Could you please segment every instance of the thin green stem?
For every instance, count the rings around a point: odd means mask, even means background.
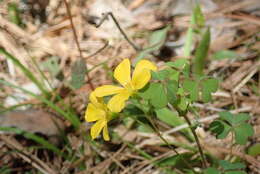
[[[189,128],[190,128],[195,139],[196,143],[198,147],[199,152],[202,160],[202,164],[203,168],[206,168],[207,166],[206,159],[205,159],[201,144],[200,145],[199,139],[194,129],[193,129],[191,121],[189,119],[186,114],[183,114],[184,119],[185,119],[189,126]]]
[[[179,156],[180,156],[181,160],[195,173],[197,173],[192,167],[181,155],[176,149],[172,147],[170,143],[162,136],[159,130],[153,121],[150,117],[146,115],[146,117],[151,124],[155,132],[166,145]]]

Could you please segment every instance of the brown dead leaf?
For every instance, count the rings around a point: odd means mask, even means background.
[[[0,126],[3,127],[15,127],[28,132],[35,133],[39,133],[48,136],[53,143],[58,143],[58,135],[60,135],[60,131],[64,130],[65,127],[62,121],[59,119],[53,114],[39,110],[33,109],[27,109],[29,110],[19,111],[14,111],[1,115],[0,116]]]

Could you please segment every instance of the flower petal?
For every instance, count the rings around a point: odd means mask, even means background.
[[[100,110],[104,110],[104,105],[103,98],[101,97],[97,97],[95,93],[96,92],[91,92],[89,96],[89,99],[92,104],[97,108],[102,109]]]
[[[99,87],[94,90],[95,95],[98,97],[108,96],[111,95],[116,94],[123,90],[124,88],[116,86],[110,85],[104,85],[100,87]]]
[[[110,111],[115,112],[120,112],[125,106],[125,101],[130,97],[131,93],[127,90],[124,90],[122,91],[116,95],[111,98],[108,103],[108,105],[107,105],[110,110]]]
[[[99,135],[101,131],[107,123],[105,120],[100,120],[96,122],[91,128],[90,134],[91,134],[92,139],[94,139]]]
[[[87,109],[85,113],[85,119],[87,122],[91,122],[105,118],[106,114],[105,116],[106,112],[96,107],[91,103],[89,103],[87,107]]]
[[[110,139],[108,130],[108,126],[106,124],[103,129],[103,137],[105,141],[109,141]]]
[[[134,77],[133,75],[132,84],[134,89],[138,90],[142,88],[148,83],[151,78],[151,74],[150,70],[146,69],[142,69],[144,70],[140,71],[140,73],[135,75]]]
[[[124,86],[128,83],[129,83],[131,79],[130,75],[131,72],[130,67],[131,69],[130,64],[130,63],[129,59],[124,59],[116,68],[114,71],[114,77],[120,84]]]
[[[156,65],[155,64],[148,60],[142,60],[138,62],[133,73],[133,78],[137,78],[134,76],[139,76],[139,74],[143,71],[141,70],[146,69],[156,71],[157,69]]]

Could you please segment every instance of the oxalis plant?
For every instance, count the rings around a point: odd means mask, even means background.
[[[203,149],[198,136],[195,130],[200,124],[198,121],[199,116],[197,110],[194,106],[194,102],[209,103],[212,99],[212,93],[217,92],[219,81],[217,78],[204,74],[203,70],[209,47],[210,41],[210,32],[209,28],[205,27],[205,22],[199,6],[195,6],[191,20],[191,25],[188,30],[187,37],[184,47],[184,57],[174,61],[166,62],[163,67],[158,68],[154,63],[148,59],[144,59],[145,56],[149,57],[153,52],[160,48],[158,46],[165,39],[169,26],[153,33],[151,38],[152,44],[147,49],[143,49],[138,56],[136,65],[132,64],[128,58],[121,61],[114,71],[113,76],[117,84],[108,84],[98,87],[90,94],[89,101],[86,111],[85,118],[87,122],[94,122],[91,128],[90,133],[92,139],[96,139],[101,133],[105,141],[110,141],[110,133],[109,124],[114,120],[121,119],[126,120],[130,118],[132,120],[143,129],[155,132],[162,141],[172,150],[176,153],[176,156],[163,159],[154,165],[156,165],[163,168],[166,173],[176,173],[175,171],[168,168],[168,164],[173,164],[173,167],[186,173],[223,174],[245,174],[245,165],[236,158],[232,162],[225,160],[219,160],[214,157]],[[231,133],[232,137],[231,147],[235,144],[245,145],[249,136],[253,136],[253,127],[247,122],[251,117],[247,114],[243,113],[237,114],[233,114],[229,112],[221,112],[218,119],[214,120],[209,126],[209,130],[219,139],[223,139]],[[156,118],[171,126],[175,126],[186,123],[189,125],[189,129],[185,129],[180,132],[192,142],[195,142],[199,156],[198,160],[191,159],[192,155],[188,153],[180,154],[174,147],[174,142],[170,142],[163,137],[156,123]],[[199,43],[195,51],[194,55],[191,54],[192,46],[195,37],[199,39]],[[189,113],[193,114],[196,118],[192,121],[187,115]],[[201,165],[195,162],[199,160]],[[194,166],[197,166],[196,171]]]

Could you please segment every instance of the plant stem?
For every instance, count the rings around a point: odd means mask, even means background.
[[[72,17],[69,5],[67,1],[68,0],[63,0],[66,7],[67,13],[69,17],[70,23],[72,28],[74,39],[76,43],[78,49],[79,55],[80,53],[80,57],[83,61],[82,49],[81,51],[80,45],[78,39],[78,38],[75,27],[73,23]],[[87,75],[89,85],[90,85],[91,90],[94,90],[94,85],[93,85],[90,77],[88,72],[87,70],[86,76]],[[87,65],[87,62],[86,64],[86,68],[88,71]]]
[[[147,120],[148,119],[157,135],[158,135],[163,142],[172,150],[179,156],[180,156],[181,160],[195,173],[197,173],[192,167],[181,155],[176,149],[172,147],[170,143],[162,136],[159,130],[153,121],[150,117],[146,115]]]
[[[199,139],[195,131],[192,126],[191,122],[187,116],[186,114],[183,114],[184,119],[185,119],[189,126],[189,127],[191,130],[194,137],[199,150],[200,155],[202,160],[202,164],[203,168],[206,168],[207,166],[206,160],[203,153],[202,147],[199,141]]]

